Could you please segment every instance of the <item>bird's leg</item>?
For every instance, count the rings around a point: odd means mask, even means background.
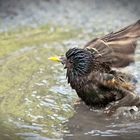
[[[123,91],[125,95],[124,96],[123,98],[119,100],[114,102],[114,104],[110,105],[110,107],[105,110],[105,114],[106,113],[109,115],[113,115],[111,114],[115,112],[117,108],[124,106],[135,106],[139,107],[140,105],[140,96],[132,92],[125,89],[121,89],[121,93]]]

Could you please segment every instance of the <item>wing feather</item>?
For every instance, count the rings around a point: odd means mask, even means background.
[[[104,47],[100,47],[100,45],[104,46],[108,46],[109,47],[111,52],[109,54],[109,50],[104,57],[105,58],[112,60],[112,66],[115,67],[123,67],[127,66],[131,63],[134,62],[134,57],[136,46],[136,41],[140,36],[140,20],[139,20],[133,24],[130,25],[116,32],[113,32],[106,35],[102,37],[98,38],[96,38],[87,43],[84,47],[87,48],[95,48],[101,53],[102,53],[102,49],[100,49]]]

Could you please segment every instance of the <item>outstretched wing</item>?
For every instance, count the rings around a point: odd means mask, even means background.
[[[104,45],[107,49],[109,47],[112,51],[112,53],[109,52],[104,55],[104,59],[106,57],[112,61],[112,66],[115,67],[124,67],[128,65],[133,62],[134,62],[134,55],[136,47],[136,40],[139,36],[140,38],[140,20],[137,21],[137,22],[122,29],[116,32],[113,32],[106,35],[100,38],[96,38],[87,43],[84,47],[87,48],[96,48],[99,52],[102,51],[101,49],[99,50],[100,46],[100,43],[103,47]]]

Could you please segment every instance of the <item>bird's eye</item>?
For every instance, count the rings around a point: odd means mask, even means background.
[[[68,62],[72,64],[74,62],[71,60]]]

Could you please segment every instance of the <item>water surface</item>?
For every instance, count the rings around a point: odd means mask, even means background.
[[[86,4],[82,1],[70,2],[65,2],[61,0],[60,3],[55,1],[51,2],[43,0],[43,4],[36,1],[33,3],[28,5],[25,3],[19,2],[16,8],[8,8],[13,12],[9,15],[6,7],[7,2],[2,5],[6,10],[5,14],[1,12],[0,17],[3,21],[0,25],[0,96],[0,140],[17,140],[21,139],[26,140],[46,140],[50,139],[55,140],[86,140],[95,139],[99,140],[118,139],[133,139],[135,140],[140,139],[140,134],[139,112],[132,116],[126,108],[125,111],[120,110],[117,114],[111,117],[107,117],[102,110],[91,110],[83,104],[77,105],[73,105],[78,98],[76,94],[67,83],[65,73],[66,73],[62,65],[48,60],[49,56],[64,54],[69,48],[76,47],[81,47],[89,40],[94,37],[103,35],[111,31],[133,22],[137,19],[137,14],[136,14],[130,10],[134,11],[135,7],[131,8],[126,4],[126,9],[120,3],[116,3],[114,9],[110,11],[108,3],[100,4],[95,0],[94,3],[89,0]],[[139,82],[140,76],[140,60],[139,56],[140,50],[139,42],[136,52],[136,63],[126,68],[125,67],[125,72],[132,73],[137,79]],[[137,90],[138,94],[140,91],[138,81]],[[19,10],[23,5],[23,12]],[[77,9],[72,7],[77,4]],[[49,10],[49,12],[45,9],[45,5]],[[122,12],[125,16],[119,16]],[[16,0],[12,3],[16,5]],[[119,6],[120,11],[117,10]],[[56,6],[62,4],[58,7]]]

